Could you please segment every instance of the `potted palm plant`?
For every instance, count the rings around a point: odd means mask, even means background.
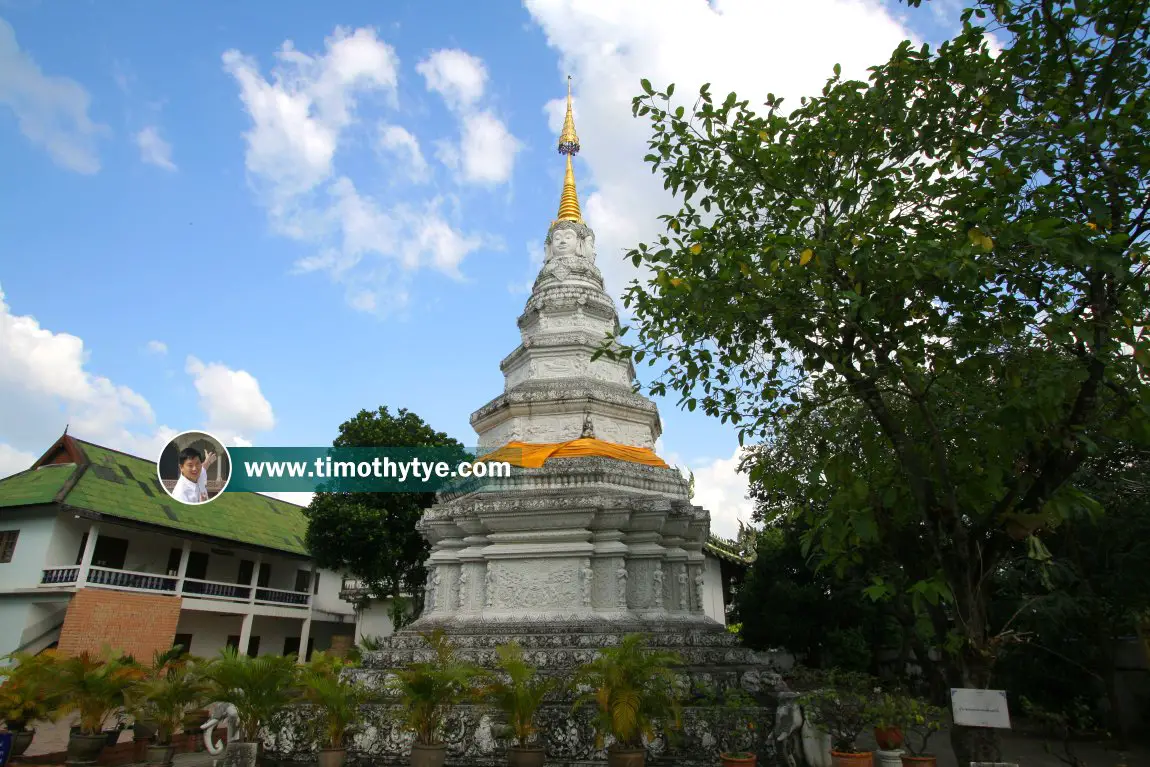
[[[132,659],[116,655],[106,650],[100,656],[86,651],[75,656],[63,657],[52,653],[50,686],[58,696],[59,704],[54,715],[59,718],[77,712],[79,716],[79,724],[69,736],[67,751],[70,761],[94,761],[110,740],[103,730],[105,723],[125,706],[127,692],[140,678],[140,668]]]
[[[930,704],[920,699],[909,696],[901,696],[898,700],[898,722],[904,737],[902,745],[907,753],[902,754],[901,759],[903,767],[935,767],[937,760],[936,756],[927,752],[928,743],[931,736],[943,728],[945,709]]]
[[[666,731],[680,727],[680,701],[684,692],[683,680],[673,669],[681,663],[678,654],[646,649],[643,635],[631,634],[624,637],[618,646],[603,649],[595,659],[578,670],[575,679],[577,692],[576,709],[589,704],[595,707],[596,746],[602,749],[608,736],[614,741],[607,749],[608,763],[611,767],[641,767],[645,764],[646,752],[644,738],[654,738],[657,728]]]
[[[129,692],[129,697],[135,710],[148,721],[154,722],[156,727],[155,742],[147,747],[148,764],[160,767],[171,764],[175,751],[173,736],[182,729],[183,719],[190,709],[202,703],[206,697],[207,685],[197,675],[197,669],[186,664],[172,665],[165,673],[138,681]]]
[[[435,659],[430,662],[418,662],[396,672],[396,677],[391,684],[391,689],[398,694],[406,706],[407,727],[415,733],[410,762],[413,767],[443,767],[446,755],[446,747],[441,738],[442,725],[450,708],[473,697],[479,670],[474,666],[461,660],[441,629],[423,636],[434,652]]]
[[[141,666],[141,682],[159,679],[168,675],[176,668],[187,664],[190,658],[181,646],[177,645],[165,651],[154,651],[151,666]],[[134,718],[132,727],[135,739],[151,741],[157,736],[158,723],[150,717],[150,710],[140,705],[146,702],[140,695],[130,695],[127,708]]]
[[[6,678],[0,686],[0,714],[8,731],[13,734],[11,756],[21,756],[31,744],[36,731],[31,725],[34,721],[46,719],[58,704],[52,697],[50,679],[45,673],[52,659],[50,655],[37,656],[19,653],[7,657],[11,665],[0,670],[0,674]]]
[[[539,676],[536,669],[525,662],[521,647],[515,643],[497,647],[497,673],[488,674],[480,693],[481,697],[501,710],[508,720],[508,728],[515,744],[508,750],[508,767],[542,767],[546,757],[546,749],[540,745],[531,745],[538,732],[535,717],[547,694],[557,687],[557,679]]]
[[[245,765],[254,765],[260,758],[260,733],[293,701],[293,693],[297,680],[297,666],[291,657],[266,655],[253,658],[239,653],[234,647],[227,647],[203,669],[202,674],[208,685],[209,697],[214,700],[231,702],[236,708],[240,738],[227,744],[231,758]]]
[[[872,697],[867,691],[869,678],[864,675],[849,673],[828,674],[825,686],[801,696],[803,712],[818,727],[830,735],[832,764],[836,767],[873,767],[873,753],[857,749],[857,737],[872,723],[873,706]]]
[[[368,694],[366,689],[344,679],[341,674],[343,665],[338,658],[329,660],[318,653],[301,673],[302,691],[301,700],[314,707],[317,716],[310,720],[316,728],[320,746],[318,761],[319,767],[342,767],[346,759],[348,738],[358,725],[361,718],[361,705],[367,700]]]

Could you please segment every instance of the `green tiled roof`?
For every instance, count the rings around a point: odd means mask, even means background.
[[[710,535],[704,546],[705,550],[722,559],[725,559],[736,564],[747,565],[751,565],[752,559],[742,554],[737,551],[738,547],[735,542],[720,538],[714,535]]]
[[[74,464],[58,464],[27,471],[8,477],[0,482],[0,507],[51,503],[77,468]]]
[[[61,502],[74,508],[96,512],[108,516],[301,555],[307,555],[304,541],[308,523],[300,507],[255,493],[222,493],[204,506],[187,506],[174,501],[160,485],[154,462],[73,438],[90,463]],[[51,502],[77,467],[71,464],[47,465],[0,481],[0,506]]]

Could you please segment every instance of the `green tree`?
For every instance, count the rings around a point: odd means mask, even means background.
[[[426,576],[423,563],[429,554],[429,547],[415,526],[424,510],[434,503],[435,493],[358,493],[318,492],[305,512],[309,520],[307,545],[319,566],[352,574],[375,596],[398,598],[407,593],[414,602],[418,612],[422,605],[422,592]],[[467,460],[462,444],[442,432],[436,431],[414,413],[402,408],[393,416],[385,405],[376,411],[363,410],[340,426],[339,435],[333,442],[333,447],[410,447],[447,448],[442,460]]]
[[[1098,515],[1077,515],[1044,538],[1053,558],[1045,564],[1021,559],[1000,572],[1000,598],[992,610],[993,617],[1008,627],[1014,640],[1003,651],[999,676],[1018,704],[1023,696],[1052,713],[1071,715],[1078,699],[1106,700],[1108,712],[1095,712],[1099,721],[1108,721],[1110,731],[1125,736],[1129,721],[1116,685],[1116,651],[1120,640],[1136,635],[1139,621],[1150,614],[1150,503],[1147,499],[1150,453],[1120,448],[1106,461],[1090,461],[1078,481],[1097,498],[1105,513]]]
[[[799,656],[803,664],[817,669],[831,665],[855,671],[872,671],[875,667],[873,649],[899,636],[898,627],[884,621],[878,605],[864,597],[862,590],[868,584],[853,577],[840,578],[827,569],[820,569],[804,551],[802,525],[784,523],[766,528],[759,535],[755,559],[736,595],[734,608],[740,639],[750,648],[762,650],[782,648]]]
[[[624,295],[638,332],[625,351],[664,364],[650,391],[676,391],[683,405],[733,422],[742,436],[763,437],[778,420],[849,398],[866,417],[862,453],[825,452],[828,462],[808,467],[824,488],[814,544],[832,561],[880,538],[882,527],[919,538],[930,554],[919,562],[920,548],[893,551],[911,576],[902,588],[924,604],[944,604],[950,632],[947,660],[953,686],[988,687],[999,645],[988,621],[995,571],[1023,537],[1036,555],[1044,554],[1034,533],[1096,503],[1068,482],[1102,443],[1147,439],[1147,292],[1148,94],[1148,25],[1146,0],[1006,0],[965,11],[963,32],[934,51],[905,42],[864,81],[843,80],[837,67],[821,93],[787,114],[773,94],[759,113],[732,93],[718,103],[704,85],[691,112],[645,82],[633,110],[652,122],[649,161],[683,205],[665,218],[667,233],[628,254],[653,275]],[[960,761],[995,759],[995,731],[958,727],[951,734]],[[764,486],[790,481],[768,466],[759,468]],[[996,56],[987,43],[987,24],[1003,47]],[[872,596],[887,595],[893,585],[876,583]]]

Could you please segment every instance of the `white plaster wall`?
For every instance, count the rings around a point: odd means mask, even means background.
[[[707,616],[725,625],[727,620],[723,598],[722,583],[719,559],[709,555],[705,557],[704,568],[703,594],[704,612]]]
[[[20,646],[22,635],[28,623],[31,603],[29,598],[13,596],[0,599],[0,665],[6,665],[3,657],[14,651]]]
[[[188,633],[192,635],[190,648],[185,648],[194,655],[206,658],[216,657],[224,647],[228,636],[241,634],[243,616],[235,615],[224,615],[186,610],[182,610],[176,631],[177,634]]]
[[[388,637],[394,633],[394,627],[390,615],[391,599],[384,600],[372,600],[368,607],[362,610],[359,615],[356,630],[357,641],[366,636]]]
[[[340,598],[340,591],[342,584],[342,575],[330,570],[316,569],[319,577],[319,592],[313,596],[313,608],[349,616],[354,616],[354,609],[351,604]]]
[[[57,517],[46,557],[45,568],[53,567],[74,566],[78,555],[82,552],[80,548],[83,534],[88,529],[89,523],[84,520],[77,520],[73,514],[66,512],[61,512]]]
[[[57,520],[55,512],[35,511],[4,511],[0,516],[0,531],[18,530],[19,534],[11,562],[0,564],[0,592],[33,587],[39,584],[48,554]]]

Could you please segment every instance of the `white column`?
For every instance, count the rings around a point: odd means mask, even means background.
[[[238,653],[242,655],[247,655],[250,642],[252,626],[254,617],[253,613],[249,612],[244,616],[241,628]]]
[[[88,531],[85,548],[81,560],[77,576],[76,587],[79,588],[86,586],[99,530],[98,524],[92,523]]]
[[[186,575],[186,571],[190,555],[191,544],[190,540],[185,539],[183,543],[180,562],[178,567],[176,593],[182,594]]]
[[[307,649],[309,641],[311,624],[312,624],[312,617],[309,611],[309,615],[303,620],[297,662],[301,664],[305,663],[307,659]]]
[[[262,555],[257,555],[254,563],[253,572],[249,586],[250,586],[249,603],[254,603],[255,599],[258,580],[262,564]]]

